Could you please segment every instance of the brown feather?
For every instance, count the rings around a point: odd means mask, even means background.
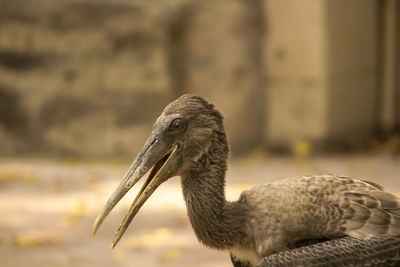
[[[400,201],[398,198],[391,194],[383,191],[375,190],[377,191],[372,191],[371,190],[370,195],[379,199],[380,203],[380,207],[384,209],[396,209],[400,208]]]

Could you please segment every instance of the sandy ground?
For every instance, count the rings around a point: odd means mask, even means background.
[[[198,243],[188,221],[177,177],[162,185],[141,210],[116,248],[111,251],[110,246],[114,233],[137,191],[132,191],[110,215],[94,238],[91,234],[91,228],[96,216],[128,167],[129,163],[113,162],[78,162],[71,160],[60,161],[3,159],[0,162],[0,267],[40,266],[44,267],[73,266],[77,267],[104,266],[223,266],[231,266],[228,254],[206,248]],[[227,175],[227,197],[232,200],[238,197],[240,192],[254,184],[259,184],[281,178],[316,173],[333,173],[344,174],[380,183],[390,192],[400,196],[400,159],[384,155],[355,155],[335,157],[319,157],[312,159],[278,158],[259,156],[232,162]]]

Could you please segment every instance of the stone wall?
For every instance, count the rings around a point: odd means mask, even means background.
[[[2,112],[1,121],[2,146],[6,148],[0,152],[5,155],[12,151],[17,154],[41,152],[64,156],[84,156],[95,157],[132,156],[133,152],[139,150],[140,143],[149,132],[152,122],[164,105],[174,98],[173,90],[170,86],[167,68],[168,18],[168,7],[162,8],[155,4],[149,5],[142,1],[124,1],[110,3],[106,1],[46,1],[2,1],[0,11],[0,88]]]
[[[228,129],[234,149],[245,149],[260,142],[262,108],[260,84],[261,63],[262,13],[254,5],[260,1],[170,1],[108,1],[96,0],[88,1],[76,0],[72,1],[26,0],[9,1],[2,0],[0,12],[0,90],[2,114],[0,118],[0,142],[3,148],[0,154],[9,155],[41,154],[46,155],[84,157],[131,157],[141,146],[155,119],[165,105],[183,93],[188,92],[201,94],[217,105],[227,118]]]
[[[380,114],[382,106],[382,72],[381,3],[377,0],[226,0],[213,1],[185,0],[159,0],[155,1],[129,0],[108,1],[100,0],[79,0],[63,1],[41,0],[0,0],[0,136],[1,156],[37,155],[67,157],[132,158],[150,131],[152,123],[166,104],[185,92],[197,93],[214,102],[224,115],[232,147],[235,152],[248,151],[260,146],[289,148],[298,142],[306,142],[318,145],[333,142],[340,143],[368,139],[380,125]],[[399,80],[393,96],[399,98]],[[394,106],[399,114],[400,98]]]

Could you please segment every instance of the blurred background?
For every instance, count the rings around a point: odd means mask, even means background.
[[[95,238],[91,237],[91,227],[95,217],[141,147],[164,106],[184,93],[196,93],[208,99],[223,113],[232,149],[232,157],[227,177],[227,197],[233,200],[246,188],[280,178],[316,173],[339,173],[380,183],[390,192],[400,195],[400,5],[397,0],[220,0],[216,1],[184,0],[0,0],[0,267],[39,266],[230,266],[228,254],[204,248],[197,241],[187,219],[178,179],[172,179],[162,186],[145,205],[116,249],[109,249],[112,238],[135,193],[128,196],[104,224]]]

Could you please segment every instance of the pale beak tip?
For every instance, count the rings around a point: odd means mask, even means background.
[[[119,240],[119,238],[117,239],[116,237],[113,241],[113,243],[111,245],[111,249],[114,249],[117,244],[118,244]]]
[[[93,226],[92,232],[93,236],[96,235],[98,229],[98,227],[99,229],[98,216]]]

